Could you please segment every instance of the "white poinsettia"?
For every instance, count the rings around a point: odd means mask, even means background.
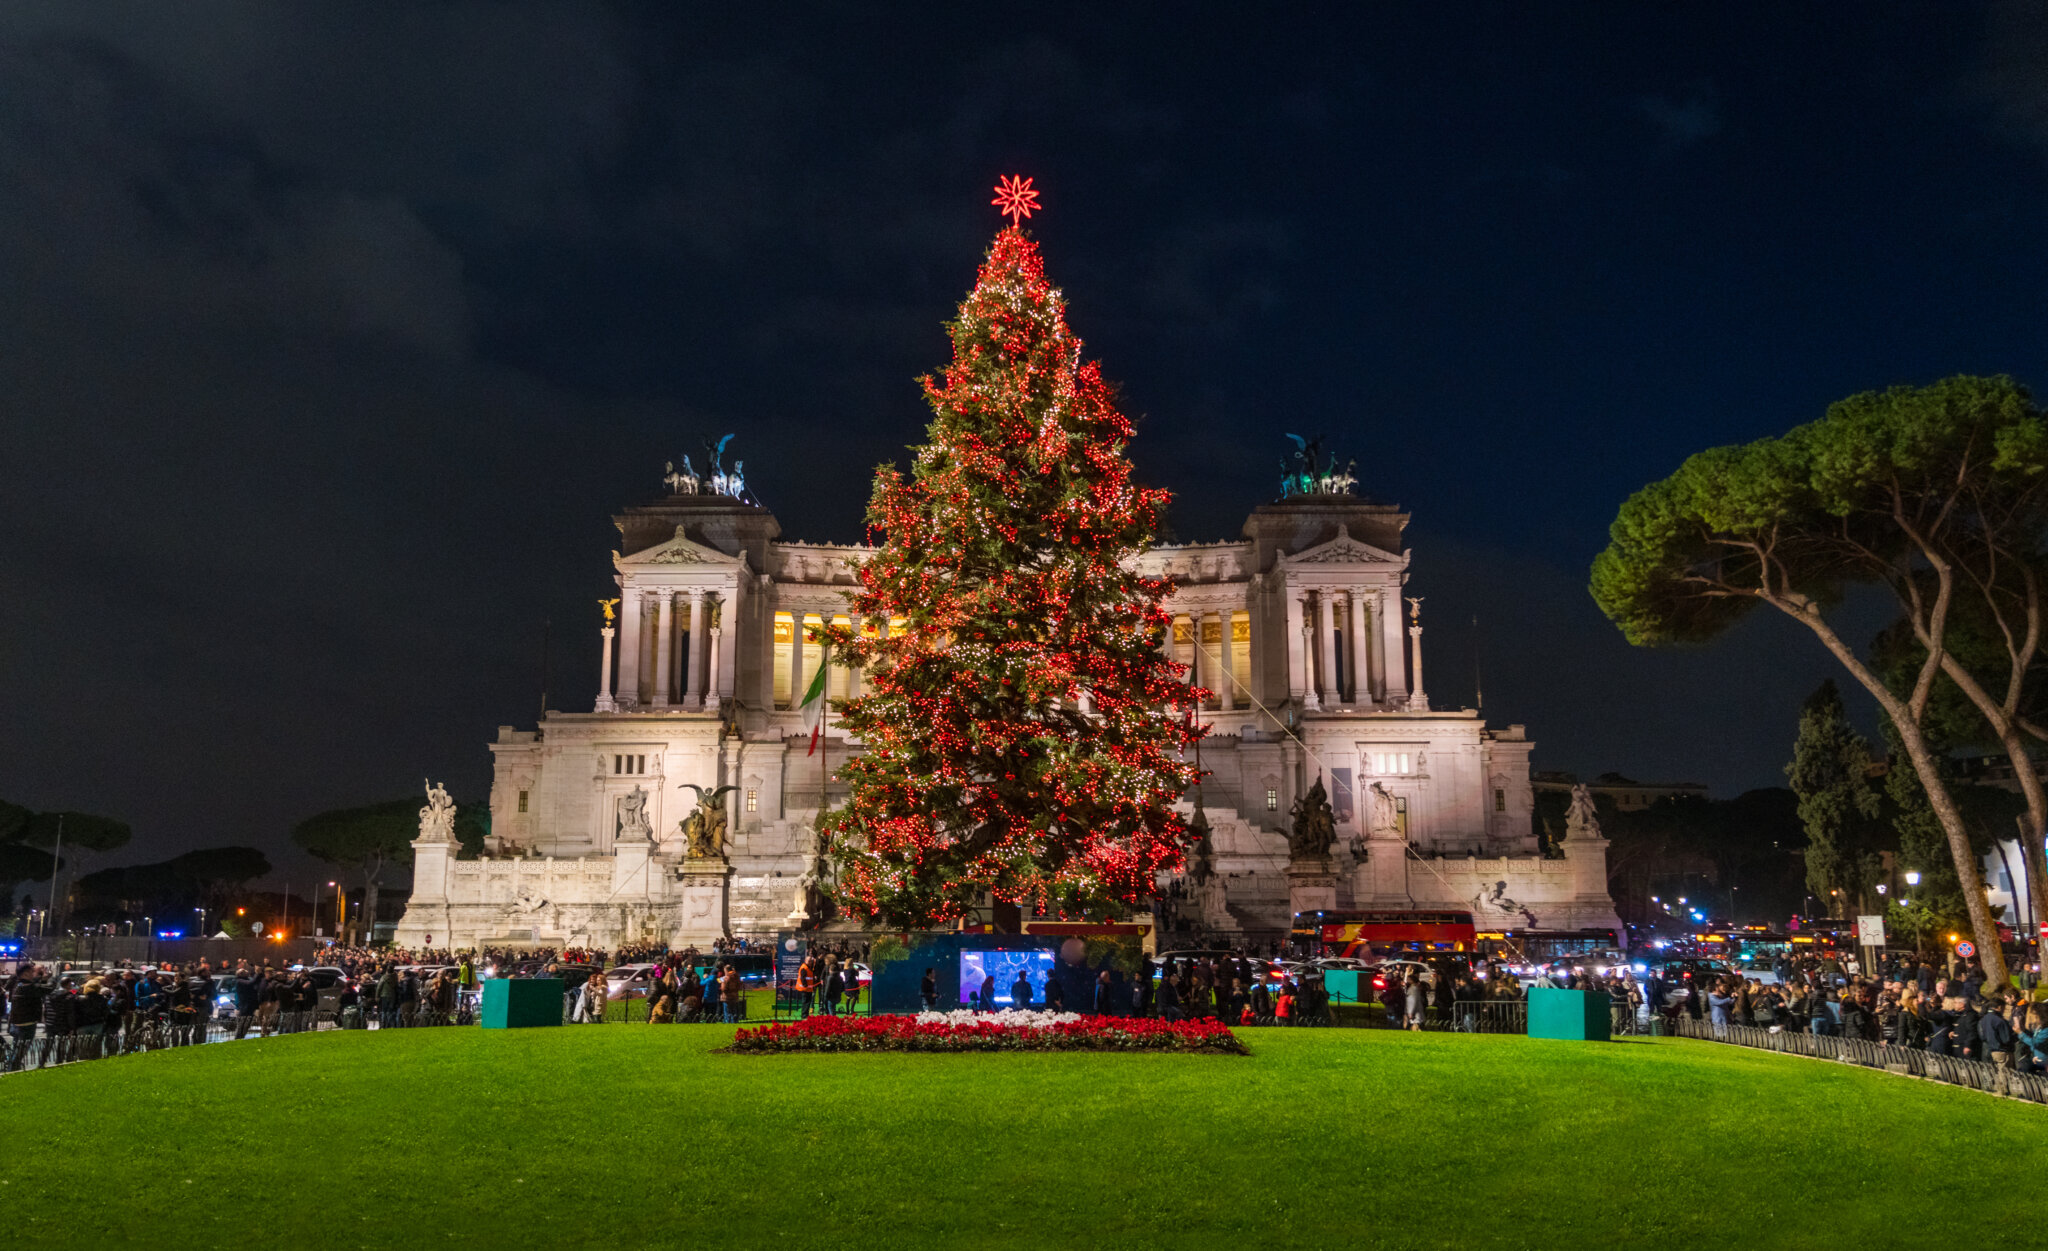
[[[942,1012],[931,1011],[918,1013],[915,1019],[919,1025],[971,1025],[979,1023],[991,1023],[1016,1028],[1043,1029],[1080,1020],[1082,1015],[1075,1013],[1060,1013],[1010,1008],[994,1013],[980,1013],[964,1009]]]

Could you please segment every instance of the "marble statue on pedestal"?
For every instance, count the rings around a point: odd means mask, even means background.
[[[649,796],[645,789],[636,785],[632,791],[622,796],[619,801],[619,811],[620,825],[618,839],[623,842],[635,842],[648,841],[651,837],[652,829],[646,814],[646,807]]]
[[[419,810],[419,837],[421,841],[444,842],[455,842],[453,826],[456,806],[445,786],[434,784],[429,780],[425,782],[427,805]]]
[[[1566,823],[1568,839],[1596,839],[1603,838],[1598,822],[1595,802],[1589,788],[1583,783],[1573,785]]]
[[[1399,816],[1395,798],[1381,782],[1375,781],[1368,788],[1366,800],[1368,838],[1373,839],[1400,839]]]
[[[723,796],[740,788],[731,785],[710,789],[690,783],[682,783],[680,788],[696,791],[698,798],[697,806],[682,823],[687,855],[693,859],[722,858],[727,837],[728,817]]]
[[[830,892],[830,869],[825,852],[826,842],[822,834],[814,832],[804,869],[795,886],[792,909],[787,919],[799,928],[814,928],[830,919],[837,909]]]
[[[1290,856],[1295,859],[1313,859],[1326,858],[1336,838],[1335,816],[1319,774],[1308,791],[1295,802],[1292,809],[1293,825],[1289,838]]]

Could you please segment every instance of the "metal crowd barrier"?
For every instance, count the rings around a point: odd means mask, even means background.
[[[1778,1031],[1734,1024],[1718,1025],[1680,1015],[1673,1024],[1675,1035],[1763,1050],[1842,1062],[1956,1085],[2048,1105],[2048,1075],[2017,1072],[1992,1063],[1834,1035],[1818,1035],[1786,1027]]]
[[[341,1028],[411,1028],[474,1025],[476,1015],[466,1008],[453,1012],[407,1005],[386,1015],[373,1008],[366,1013],[355,1009],[340,1013],[324,1011],[280,1013],[179,1022],[168,1019],[132,1017],[125,1021],[110,1022],[101,1032],[52,1035],[41,1031],[33,1038],[0,1037],[0,1072],[18,1072],[148,1051]]]
[[[176,1022],[169,1019],[132,1016],[124,1021],[110,1021],[101,1032],[50,1035],[38,1028],[36,1036],[20,1040],[0,1030],[0,1073],[46,1068],[127,1054],[269,1036],[341,1029],[400,1029],[473,1026],[478,1023],[474,1000],[465,997],[454,1010],[411,1004],[387,1011],[372,1004],[341,1008],[325,1001],[317,1010]],[[649,1006],[644,1000],[626,1000],[622,1004],[624,1023],[648,1024]],[[673,1023],[720,1023],[718,1014]],[[564,996],[564,1024],[570,1024],[570,996]],[[864,995],[862,1014],[873,1011]],[[747,1020],[743,999],[738,1019]]]
[[[1487,999],[1454,1002],[1447,1005],[1425,1007],[1420,1023],[1424,1031],[1494,1034],[1527,1034],[1527,1007],[1525,999]],[[1393,1029],[1406,1027],[1406,1019],[1396,1019],[1376,1004],[1345,1005],[1347,1010],[1333,1014],[1333,1024],[1342,1027]]]

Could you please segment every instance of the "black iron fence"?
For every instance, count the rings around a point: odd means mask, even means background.
[[[53,1035],[40,1027],[0,1027],[0,1072],[17,1072],[141,1052],[317,1031],[401,1029],[474,1026],[478,1021],[476,999],[464,995],[452,1009],[410,1002],[386,1009],[375,1003],[340,1007],[335,992],[324,992],[315,1010],[185,1020],[135,1015],[94,1028]],[[750,1019],[743,999],[729,1016],[716,1005],[701,1011],[685,1012],[653,1023],[695,1024],[744,1023]],[[609,1001],[604,1019],[608,1023],[650,1024],[651,1006],[645,998]],[[574,1023],[575,993],[564,995],[562,1024]]]
[[[466,1009],[449,1012],[408,1005],[385,1016],[373,1009],[366,1018],[361,1010],[259,1013],[251,1016],[187,1021],[135,1016],[100,1027],[55,1034],[25,1027],[0,1039],[0,1070],[15,1072],[150,1051],[335,1029],[412,1028],[474,1024],[474,1014]]]
[[[1698,1021],[1682,1014],[1672,1022],[1672,1033],[1679,1036],[1846,1063],[1975,1089],[2048,1105],[2048,1075],[2017,1072],[2003,1065],[1847,1037]]]
[[[1419,1018],[1410,1018],[1403,1013],[1392,1013],[1378,1003],[1333,1004],[1328,1020],[1319,1021],[1306,1014],[1294,1023],[1298,1025],[1328,1024],[1342,1027],[1404,1029],[1412,1025],[1424,1031],[1496,1034],[1525,1034],[1527,1030],[1527,1002],[1519,999],[1486,999],[1454,1002],[1443,1005],[1425,1006]]]

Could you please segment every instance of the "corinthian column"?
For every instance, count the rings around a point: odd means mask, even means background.
[[[1381,667],[1385,701],[1389,707],[1397,708],[1406,704],[1408,693],[1408,668],[1404,654],[1398,598],[1394,589],[1380,591],[1377,607],[1380,624],[1383,653]]]
[[[674,627],[672,607],[675,593],[667,589],[659,591],[655,668],[651,702],[656,709],[670,706],[674,679],[673,650]]]
[[[616,705],[612,695],[612,657],[615,629],[608,624],[601,628],[602,642],[602,653],[600,690],[593,711],[602,712],[614,711]]]
[[[639,587],[623,588],[620,608],[618,684],[615,698],[618,709],[631,710],[638,706],[638,687],[644,626],[644,610],[642,593]]]
[[[1312,663],[1303,646],[1308,632],[1304,617],[1304,602],[1294,590],[1283,583],[1281,589],[1286,596],[1284,637],[1282,641],[1287,656],[1287,679],[1289,696],[1304,707],[1314,707],[1312,683],[1308,679],[1308,669]]]
[[[735,652],[741,626],[741,610],[742,580],[736,578],[719,590],[716,601],[708,602],[707,613],[717,620],[710,633],[713,666],[716,672],[708,682],[706,708],[715,710],[734,700],[737,665]],[[772,682],[772,636],[763,639],[763,630],[755,629],[756,644],[769,643],[761,664],[766,671],[766,680]],[[772,619],[766,626],[772,632]],[[772,708],[772,691],[769,703]]]
[[[704,593],[701,589],[691,589],[689,604],[689,637],[687,654],[686,707],[700,710],[705,706],[704,693],[705,680],[702,654],[706,615]]]
[[[792,627],[792,639],[790,657],[790,677],[789,708],[793,711],[800,709],[808,688],[805,682],[803,653],[805,649],[805,614],[801,603],[792,603],[789,609]]]
[[[1411,658],[1413,673],[1413,685],[1409,698],[1409,708],[1419,711],[1429,711],[1429,706],[1423,683],[1423,664],[1420,641],[1424,630],[1419,624],[1419,599],[1413,603],[1409,633],[1411,641]]]
[[[1367,614],[1366,595],[1355,587],[1347,593],[1349,660],[1347,675],[1350,679],[1353,706],[1366,706],[1372,702],[1365,622]]]
[[[1342,702],[1337,675],[1335,633],[1334,593],[1326,589],[1316,592],[1315,631],[1319,639],[1318,648],[1321,664],[1319,690],[1324,708],[1336,706]]]
[[[1203,684],[1212,691],[1212,707],[1219,710],[1230,708],[1232,682],[1230,677],[1228,616],[1220,618],[1216,648],[1213,652],[1208,651],[1207,635],[1210,623],[1219,622],[1219,614],[1212,610],[1204,613],[1197,630],[1197,648],[1203,651]]]

